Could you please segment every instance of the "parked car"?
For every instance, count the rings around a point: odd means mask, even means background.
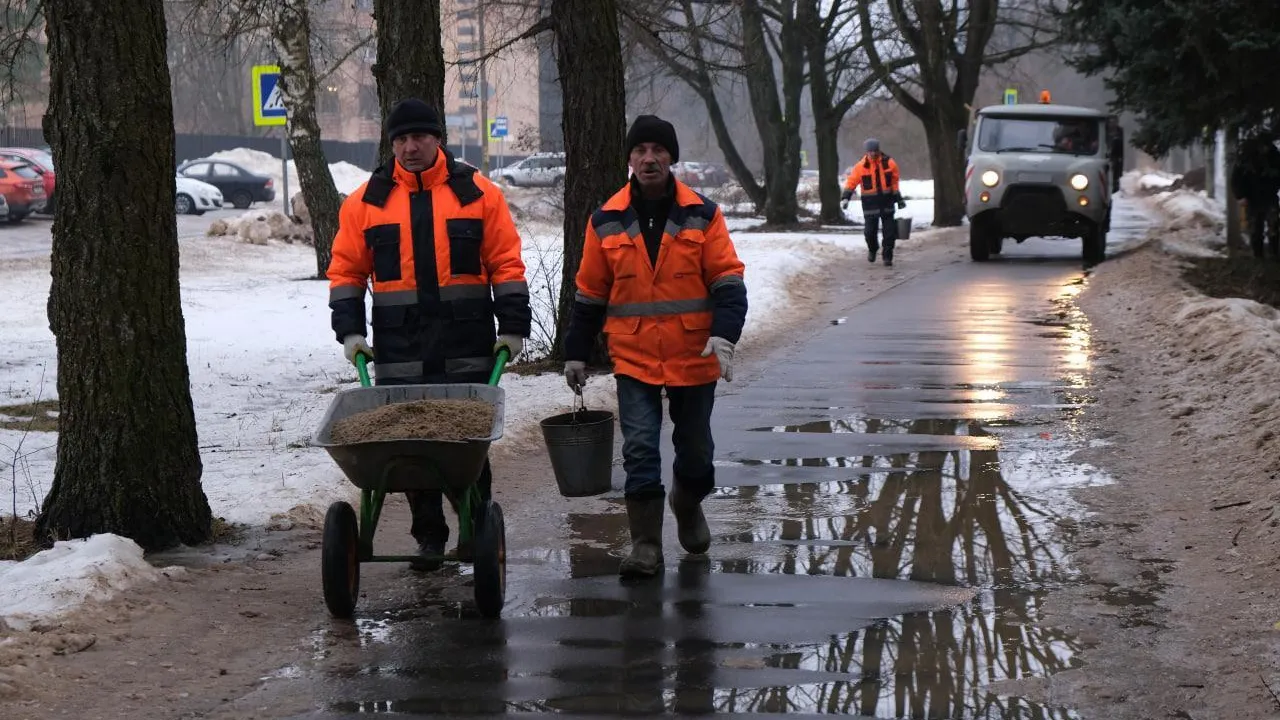
[[[252,173],[238,165],[221,160],[203,159],[183,163],[177,170],[179,175],[195,179],[215,186],[236,209],[248,209],[253,202],[269,202],[275,199],[274,183],[272,178]]]
[[[215,186],[193,178],[176,175],[175,213],[180,215],[187,214],[201,215],[210,210],[221,209],[223,205],[223,197],[220,190]]]
[[[53,214],[56,197],[56,177],[52,155],[45,150],[32,148],[12,147],[10,148],[0,148],[0,160],[29,164],[42,178],[44,186],[46,202],[42,213]]]
[[[0,161],[0,191],[6,198],[9,208],[8,222],[19,222],[32,212],[43,211],[46,201],[43,179],[29,164]]]
[[[499,180],[513,186],[558,186],[563,183],[566,171],[565,153],[539,153],[502,168],[490,171],[490,179]]]

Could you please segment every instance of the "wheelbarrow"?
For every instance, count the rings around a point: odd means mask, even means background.
[[[357,353],[356,364],[361,387],[340,391],[332,401],[311,444],[325,448],[351,482],[361,490],[359,514],[345,500],[332,503],[326,513],[322,545],[322,583],[325,603],[333,617],[351,618],[359,595],[360,564],[371,562],[470,562],[474,569],[474,596],[481,615],[491,618],[498,617],[505,602],[506,549],[505,530],[501,507],[494,500],[483,501],[478,484],[490,444],[501,437],[503,429],[504,391],[497,384],[511,355],[506,347],[499,349],[489,383],[372,386],[365,354]],[[332,441],[333,424],[347,417],[385,405],[426,399],[479,399],[495,406],[493,426],[487,437],[464,440],[412,439],[376,440],[344,444]],[[440,490],[458,513],[459,545],[474,548],[470,559],[447,556],[426,558],[420,555],[374,555],[373,541],[385,498],[391,492]]]

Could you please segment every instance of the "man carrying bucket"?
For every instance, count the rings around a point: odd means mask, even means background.
[[[497,348],[508,347],[512,360],[520,354],[531,327],[531,310],[520,239],[501,190],[472,167],[458,162],[440,145],[443,128],[438,113],[420,99],[410,98],[399,102],[388,115],[385,127],[395,155],[343,202],[329,270],[332,326],[349,362],[355,362],[357,352],[374,355],[366,339],[365,289],[372,278],[372,324],[376,354],[374,370],[376,385],[462,383],[486,383],[493,370]],[[417,569],[436,569],[448,538],[440,490],[408,493],[413,520],[411,532],[424,559],[414,564]],[[484,501],[490,498],[492,476],[487,460],[477,482]],[[458,547],[459,559],[468,560],[469,548]]]
[[[669,500],[681,544],[689,553],[705,553],[711,537],[700,503],[714,488],[713,444],[710,422],[717,379],[731,381],[734,346],[741,334],[748,308],[743,269],[718,206],[672,177],[669,167],[679,159],[675,127],[653,115],[638,116],[628,133],[626,145],[632,176],[629,182],[591,216],[586,233],[582,262],[576,278],[577,294],[565,342],[565,376],[570,387],[579,392],[586,380],[586,363],[597,334],[604,330],[614,365],[626,477],[625,496],[633,549],[619,568],[622,576],[653,576],[663,567],[662,534],[664,498]],[[664,389],[669,402],[675,455],[669,499],[662,483],[659,447]]]
[[[883,261],[886,266],[892,266],[895,243],[898,236],[894,205],[901,209],[907,206],[899,191],[900,172],[895,161],[881,152],[879,141],[870,137],[865,142],[866,155],[855,164],[847,179],[840,206],[846,210],[855,191],[860,191],[869,261],[874,262],[880,246],[878,239],[879,228],[883,224]]]

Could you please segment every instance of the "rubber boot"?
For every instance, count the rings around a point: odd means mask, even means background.
[[[662,495],[652,497],[634,498],[627,497],[626,502],[632,545],[631,554],[621,562],[619,573],[623,577],[650,577],[655,575],[663,568],[662,529],[664,511]]]
[[[708,525],[701,507],[701,501],[683,493],[679,483],[673,483],[669,498],[669,504],[677,523],[679,543],[687,552],[697,554],[705,553],[709,547],[711,539]]]

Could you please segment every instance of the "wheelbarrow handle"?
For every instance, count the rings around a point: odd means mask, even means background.
[[[488,382],[489,385],[497,385],[511,357],[510,349],[504,346],[496,352],[495,366]],[[362,387],[368,387],[372,385],[368,369],[369,356],[363,352],[357,352],[355,357],[359,380]]]
[[[504,345],[497,350],[494,368],[488,382],[489,385],[494,386],[498,385],[500,379],[505,369],[505,367],[511,358],[510,349]]]
[[[357,368],[359,380],[362,387],[371,387],[372,383],[369,375],[368,366],[369,356],[365,353],[361,351],[357,351],[355,355],[355,363]]]

